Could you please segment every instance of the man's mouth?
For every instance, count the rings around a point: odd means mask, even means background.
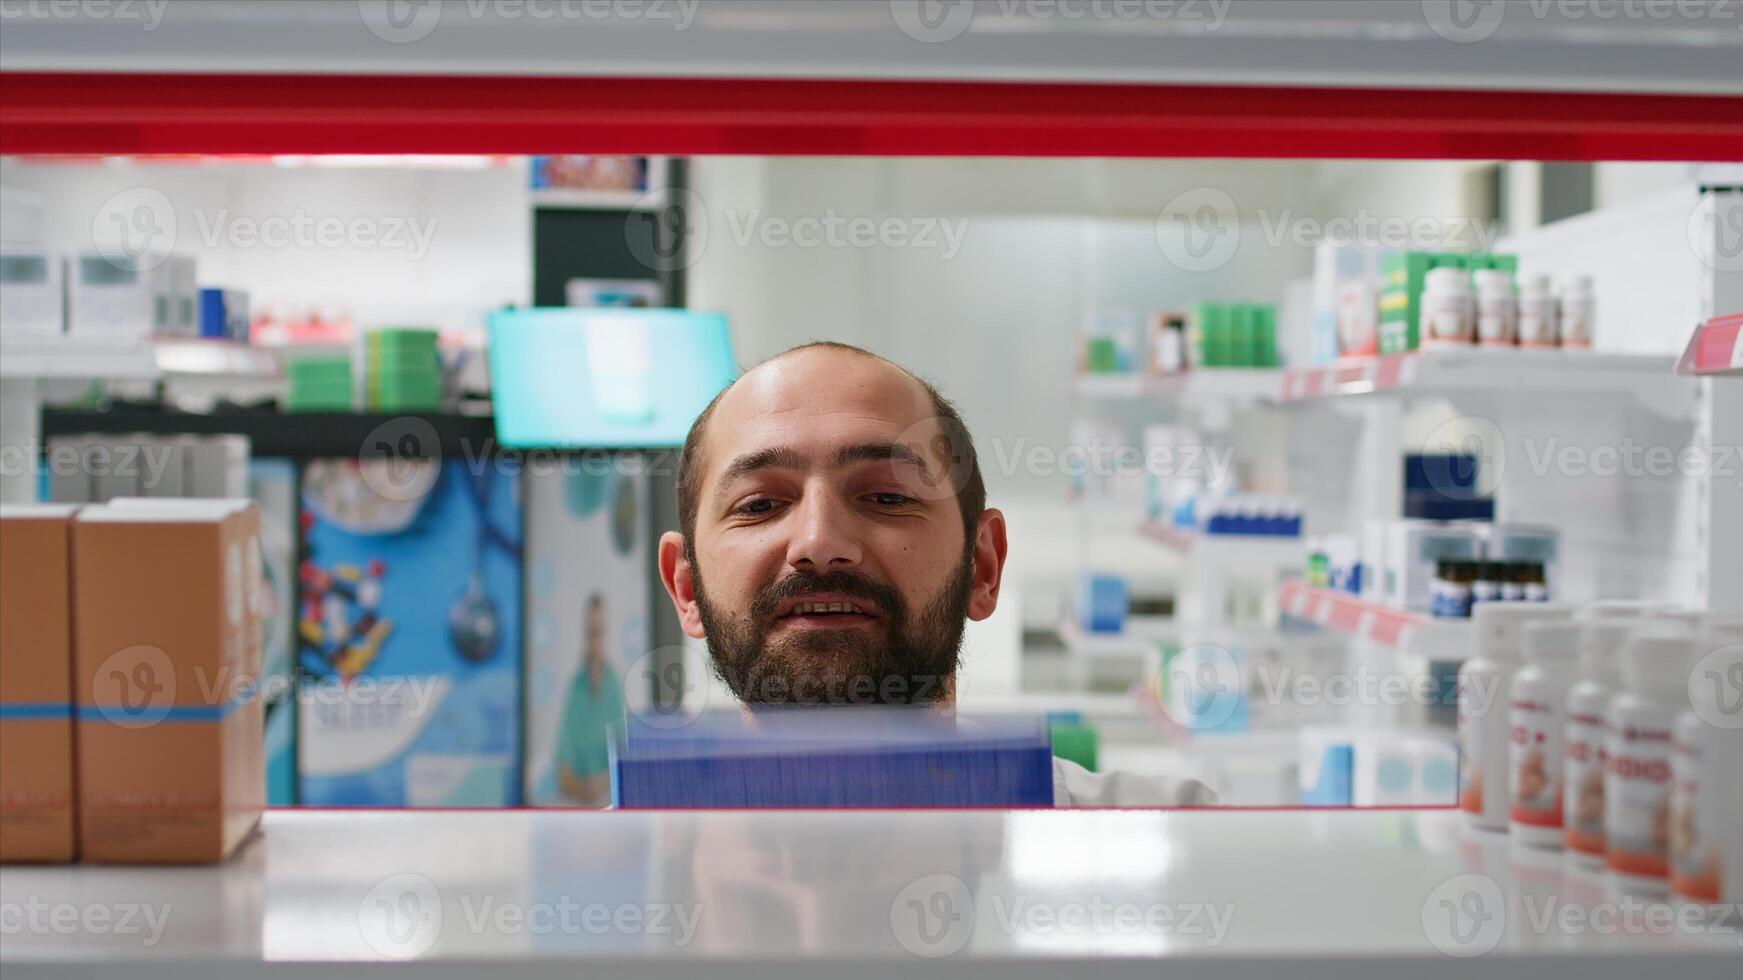
[[[841,628],[870,624],[877,618],[875,606],[865,601],[837,595],[800,596],[783,601],[777,609],[774,619],[782,625],[799,628]]]

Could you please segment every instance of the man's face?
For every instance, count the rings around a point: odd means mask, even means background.
[[[903,703],[948,699],[966,618],[984,619],[993,610],[1004,553],[1002,516],[989,510],[971,531],[965,530],[930,399],[915,381],[887,363],[849,352],[811,349],[763,365],[743,377],[717,405],[706,431],[695,533],[688,555],[675,532],[661,541],[661,570],[689,635],[707,640],[718,671],[740,699],[751,703]]]

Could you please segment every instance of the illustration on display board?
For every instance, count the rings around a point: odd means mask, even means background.
[[[268,806],[287,806],[296,803],[295,737],[297,700],[291,688],[294,675],[294,612],[296,605],[297,487],[295,465],[287,459],[255,459],[249,466],[249,494],[260,509],[262,596],[263,666],[262,689],[265,694],[265,754]]]
[[[305,466],[302,488],[305,558],[299,570],[298,664],[305,681],[299,750],[301,802],[310,805],[409,806],[493,806],[519,803],[519,673],[521,586],[519,479],[498,471],[473,472],[463,461],[317,460]]]

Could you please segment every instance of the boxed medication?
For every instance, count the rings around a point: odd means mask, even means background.
[[[261,668],[258,510],[247,500],[145,501],[81,509],[73,525],[75,755],[80,854],[89,861],[129,863],[211,862],[225,859],[256,826],[264,805],[262,710],[258,689]]]
[[[60,505],[9,505],[0,508],[0,593],[0,861],[70,861],[75,854],[73,754],[70,540],[75,507]]]
[[[8,336],[53,337],[61,335],[65,328],[64,258],[56,251],[41,246],[0,244],[0,332]]]

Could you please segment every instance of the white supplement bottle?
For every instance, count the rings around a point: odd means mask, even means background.
[[[1461,268],[1441,267],[1428,270],[1420,304],[1420,345],[1424,347],[1472,344],[1474,336],[1474,313],[1468,272]]]
[[[1523,650],[1527,666],[1515,675],[1511,699],[1511,743],[1509,765],[1512,801],[1510,812],[1511,832],[1516,839],[1529,846],[1558,850],[1563,846],[1564,791],[1563,772],[1566,698],[1579,675],[1584,626],[1571,620],[1530,623],[1523,630]]]
[[[1559,344],[1558,305],[1547,276],[1535,275],[1523,279],[1518,298],[1517,337],[1521,347],[1554,347]]]
[[[1474,271],[1476,336],[1480,344],[1487,346],[1512,346],[1517,342],[1516,327],[1517,309],[1514,296],[1512,275],[1503,269],[1481,269]]]
[[[1701,639],[1688,693],[1690,706],[1680,713],[1673,730],[1674,759],[1670,811],[1669,881],[1672,893],[1683,900],[1710,906],[1734,906],[1743,899],[1743,881],[1734,870],[1727,881],[1727,860],[1736,866],[1743,843],[1743,796],[1738,789],[1743,782],[1743,682],[1743,638],[1713,631]],[[1714,911],[1735,913],[1734,907]]]
[[[1508,769],[1510,739],[1510,712],[1513,676],[1523,664],[1521,632],[1527,623],[1570,619],[1571,608],[1551,603],[1497,601],[1477,605],[1473,610],[1478,655],[1461,666],[1459,673],[1460,806],[1472,827],[1505,832],[1509,826],[1510,800]]]
[[[1565,347],[1588,348],[1592,346],[1595,329],[1595,296],[1590,275],[1574,276],[1563,288],[1560,304],[1559,327],[1560,344]]]
[[[1607,774],[1605,789],[1606,863],[1610,870],[1639,884],[1663,886],[1667,877],[1671,830],[1669,814],[1673,764],[1672,729],[1688,699],[1690,674],[1701,648],[1698,640],[1689,633],[1656,627],[1634,633],[1624,647],[1622,689],[1611,701],[1606,724]]]
[[[1605,855],[1604,821],[1605,751],[1605,716],[1621,682],[1621,648],[1634,631],[1653,624],[1648,620],[1616,617],[1583,623],[1578,681],[1570,689],[1565,705],[1563,781],[1564,787],[1564,840],[1567,851],[1592,863],[1601,863]],[[1608,611],[1588,606],[1581,611],[1585,616]]]

